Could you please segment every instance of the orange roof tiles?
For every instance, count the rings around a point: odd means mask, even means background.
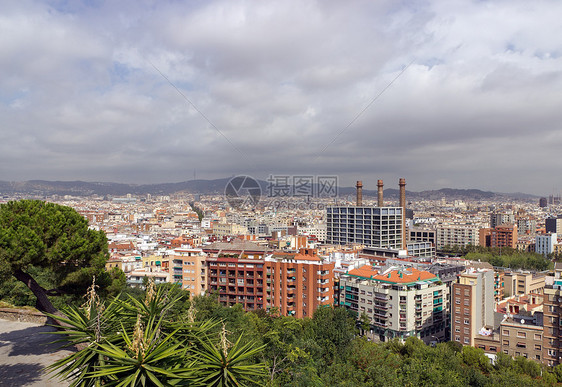
[[[363,277],[370,278],[378,274],[378,271],[373,269],[371,265],[365,265],[358,268],[352,270],[348,272],[348,274]]]
[[[397,283],[409,283],[437,278],[434,274],[426,271],[421,271],[414,268],[410,268],[406,270],[402,269],[396,269],[384,274],[380,274],[369,265],[365,265],[361,267],[350,271],[347,274],[368,278],[372,278],[381,281]]]

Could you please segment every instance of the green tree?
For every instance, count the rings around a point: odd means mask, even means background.
[[[86,219],[79,214],[72,208],[36,200],[22,200],[0,205],[0,281],[13,277],[26,285],[36,297],[36,308],[42,312],[57,313],[48,296],[67,294],[84,294],[95,275],[96,281],[103,289],[111,283],[111,278],[105,270],[105,263],[108,258],[107,240],[103,232],[89,229]],[[45,280],[42,284],[31,274],[39,270]]]

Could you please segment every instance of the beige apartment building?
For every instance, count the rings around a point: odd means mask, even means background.
[[[504,289],[504,293],[505,297],[509,297],[520,294],[543,294],[545,286],[546,275],[541,273],[519,272],[505,272],[503,277]]]
[[[248,229],[244,226],[232,223],[215,223],[213,226],[213,234],[218,237],[229,236],[239,235],[243,235],[248,234]]]
[[[438,249],[446,246],[453,246],[464,247],[469,245],[473,245],[475,246],[479,244],[479,227],[474,225],[444,225],[436,228],[436,246]]]
[[[171,272],[174,282],[181,282],[182,288],[189,291],[190,291],[191,296],[205,295],[207,283],[207,274],[206,261],[207,255],[200,249],[194,249],[178,248],[173,250],[173,254],[170,258],[172,263]]]
[[[464,345],[475,346],[475,339],[477,335],[482,329],[493,330],[494,322],[494,271],[487,269],[472,269],[460,275],[457,283],[452,284],[451,311],[452,341],[458,342]]]
[[[504,353],[513,357],[520,356],[540,362],[543,360],[543,325],[534,325],[531,321],[524,319],[518,319],[511,317],[507,317],[500,325],[500,332],[501,348]]]

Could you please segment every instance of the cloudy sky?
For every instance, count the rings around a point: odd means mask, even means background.
[[[308,174],[339,176],[341,185],[352,185],[360,178],[367,189],[375,189],[377,178],[385,179],[385,188],[397,185],[398,177],[405,177],[410,191],[447,187],[547,194],[562,190],[562,57],[562,1],[499,0],[495,1],[339,1],[302,0],[262,1],[62,0],[58,1],[0,0],[0,180],[54,179],[140,183],[173,182],[199,178],[217,178],[240,174],[255,176]]]

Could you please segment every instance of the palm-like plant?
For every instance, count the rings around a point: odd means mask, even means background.
[[[202,342],[202,349],[195,351],[198,361],[195,367],[195,371],[196,381],[202,385],[220,387],[239,386],[257,383],[258,379],[265,376],[265,368],[264,364],[257,364],[253,362],[253,358],[263,350],[264,346],[255,348],[253,343],[242,344],[240,336],[233,345],[229,347],[226,340],[226,333],[223,327],[221,334],[221,345],[217,346],[209,342]]]
[[[88,377],[95,378],[103,378],[108,380],[106,386],[143,386],[150,385],[163,386],[176,385],[181,382],[192,378],[190,370],[194,360],[189,359],[194,357],[189,354],[181,341],[177,341],[175,337],[177,330],[163,335],[160,329],[162,317],[156,320],[154,316],[150,318],[147,326],[143,327],[139,316],[132,336],[123,328],[124,347],[109,342],[100,344],[93,350],[105,359],[104,363],[99,365]]]
[[[77,352],[49,366],[50,371],[71,381],[71,387],[108,386],[167,386],[180,385],[203,386],[240,386],[254,383],[255,378],[263,376],[264,372],[263,364],[254,364],[253,360],[263,348],[255,348],[252,343],[242,345],[239,339],[229,347],[224,327],[219,336],[221,344],[217,344],[216,336],[211,333],[215,331],[216,321],[195,321],[192,312],[187,319],[178,318],[172,309],[180,297],[160,288],[156,292],[152,283],[148,288],[145,300],[140,301],[130,297],[124,300],[115,298],[105,306],[97,297],[93,284],[87,302],[81,307],[68,307],[65,311],[66,317],[56,317],[67,326],[58,333],[66,335],[60,340],[80,348]]]

